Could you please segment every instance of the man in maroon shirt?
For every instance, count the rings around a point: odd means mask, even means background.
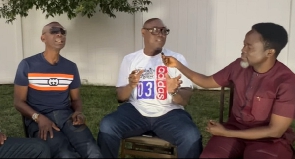
[[[277,57],[288,41],[288,36],[286,31],[282,26],[272,23],[259,23],[252,26],[252,28],[245,36],[241,57],[237,59],[226,67],[210,77],[195,72],[184,66],[174,58],[162,55],[163,61],[166,66],[175,67],[196,84],[204,88],[214,88],[223,86],[227,86],[232,82],[235,88],[234,93],[233,108],[229,119],[224,125],[210,120],[207,127],[207,131],[213,135],[199,158],[237,158],[242,157],[245,159],[261,158],[266,159],[288,159],[292,157],[292,152],[291,145],[294,140],[294,134],[290,128],[290,126],[295,116],[295,75],[289,68],[277,60]]]

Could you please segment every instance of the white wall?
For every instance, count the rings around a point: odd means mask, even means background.
[[[65,57],[75,62],[78,66],[82,81],[93,84],[108,85],[112,85],[116,82],[119,66],[124,55],[133,52],[134,48],[134,16],[132,15],[122,13],[118,13],[116,19],[114,19],[102,14],[97,14],[90,19],[86,17],[80,17],[70,20],[65,15],[53,18],[45,19],[41,12],[36,11],[32,11],[28,17],[23,19],[23,28],[24,56],[27,57],[35,54],[44,50],[44,45],[40,39],[42,27],[52,21],[58,21],[68,30],[67,37],[66,47],[62,50],[61,54]]]
[[[293,0],[292,1],[290,6],[292,7],[291,14],[290,19],[289,17],[290,22],[289,37],[288,54],[288,58],[287,56],[288,61],[288,65],[290,69],[294,72],[295,72],[295,1]]]
[[[7,24],[5,19],[0,19],[0,71],[0,84],[6,84],[11,83],[14,81],[15,73],[18,63],[23,57],[22,48],[22,40],[21,25],[21,21],[19,20],[14,21],[13,24]]]
[[[144,21],[153,17],[160,17],[171,30],[165,47],[172,50],[183,54],[186,58],[190,67],[194,70],[207,75],[213,74],[240,56],[241,49],[243,44],[244,35],[250,30],[252,25],[259,22],[273,22],[284,26],[289,33],[290,42],[280,54],[279,59],[288,66],[295,72],[295,5],[293,0],[192,0],[152,0],[153,4],[149,7],[149,11],[132,15],[121,13],[117,13],[117,18],[113,19],[99,13],[90,19],[86,17],[78,17],[69,21],[65,15],[53,18],[45,19],[41,12],[34,10],[30,12],[28,17],[17,20],[13,25],[6,24],[4,19],[0,19],[0,45],[1,49],[0,56],[0,83],[12,83],[15,73],[16,68],[22,57],[28,57],[44,50],[44,46],[40,39],[42,27],[46,24],[52,21],[59,21],[68,31],[66,47],[62,51],[62,55],[71,60],[77,63],[83,82],[88,81],[89,84],[110,85],[116,85],[119,66],[124,55],[142,48],[143,43],[140,30]]]

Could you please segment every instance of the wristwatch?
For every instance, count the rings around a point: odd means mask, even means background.
[[[35,113],[32,115],[32,118],[36,123],[40,114],[36,113]]]

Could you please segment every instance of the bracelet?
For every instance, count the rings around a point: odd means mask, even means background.
[[[172,93],[169,94],[172,96],[174,96],[178,93],[176,92]]]
[[[170,93],[171,96],[175,96],[178,92],[178,88],[174,93]]]

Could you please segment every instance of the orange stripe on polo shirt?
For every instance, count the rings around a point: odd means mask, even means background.
[[[28,73],[28,77],[48,77],[53,78],[57,77],[68,78],[73,78],[74,76],[75,75],[65,74],[61,74],[47,73]]]
[[[63,87],[51,86],[47,86],[43,87],[45,86],[41,87],[36,85],[30,84],[29,83],[29,87],[36,90],[43,91],[64,91],[68,89],[68,86]]]

